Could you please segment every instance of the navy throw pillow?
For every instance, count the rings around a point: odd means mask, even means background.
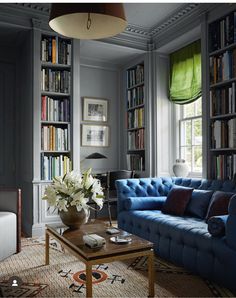
[[[124,206],[126,210],[160,210],[166,199],[166,197],[162,196],[158,196],[160,197],[130,197],[124,200]]]
[[[225,228],[228,217],[228,215],[225,215],[221,216],[217,216],[209,218],[208,223],[208,231],[212,236],[217,237],[223,237],[225,234]]]
[[[180,216],[183,216],[186,209],[188,203],[191,197],[193,190],[193,188],[184,187],[180,186],[173,186],[169,192],[167,196],[167,198],[163,206],[161,211],[164,213],[169,214]]]
[[[211,216],[227,215],[228,213],[228,207],[230,199],[234,194],[234,193],[219,191],[217,191],[213,193],[212,198],[209,205],[206,217],[206,223]]]
[[[199,218],[204,219],[206,215],[210,200],[213,194],[213,191],[205,190],[193,190],[191,198],[187,206],[186,210],[186,214],[191,216]]]

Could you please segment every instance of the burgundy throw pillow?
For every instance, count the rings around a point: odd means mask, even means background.
[[[169,193],[168,192],[167,198],[162,208],[162,212],[168,214],[176,215],[180,216],[184,215],[185,210],[190,199],[193,191],[193,188],[184,187],[180,186],[173,186]]]
[[[228,207],[230,199],[234,194],[234,193],[219,191],[217,191],[213,193],[212,198],[209,205],[206,217],[206,221],[208,221],[209,218],[213,216],[226,215],[228,214]]]

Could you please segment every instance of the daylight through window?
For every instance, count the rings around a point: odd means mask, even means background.
[[[202,99],[201,97],[192,103],[183,105],[180,108],[180,152],[181,158],[185,160],[189,167],[191,173],[201,174],[202,170]]]

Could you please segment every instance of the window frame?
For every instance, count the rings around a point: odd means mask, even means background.
[[[188,175],[190,177],[202,178],[203,172],[203,162],[202,164],[202,168],[201,172],[194,172],[193,169],[193,165],[194,155],[193,157],[194,152],[193,148],[199,145],[193,144],[194,134],[194,128],[193,124],[194,120],[200,119],[201,121],[201,127],[203,127],[203,114],[201,109],[201,115],[196,115],[185,117],[184,116],[184,107],[188,104],[178,105],[179,112],[176,114],[180,117],[178,117],[177,122],[176,133],[178,130],[178,144],[177,146],[179,154],[179,158],[184,159],[182,155],[182,148],[191,148],[191,168]],[[192,144],[183,146],[181,145],[182,131],[181,133],[182,127],[182,123],[187,122],[187,121],[191,121],[191,143]],[[201,144],[202,154],[202,161],[203,159],[203,143]],[[202,131],[202,141],[203,139],[203,129]],[[200,96],[196,101],[192,102],[194,103],[198,100],[199,100]],[[202,101],[201,104],[202,106]]]

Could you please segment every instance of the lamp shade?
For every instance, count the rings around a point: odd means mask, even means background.
[[[63,35],[71,38],[86,39],[98,39],[103,38],[110,37],[122,32],[127,27],[127,23],[124,11],[123,4],[119,3],[53,3],[51,7],[51,12],[49,22],[49,26],[55,31]]]
[[[102,158],[106,159],[107,157],[102,154],[101,154],[97,152],[96,152],[94,153],[93,153],[87,156],[86,159],[104,159]]]

